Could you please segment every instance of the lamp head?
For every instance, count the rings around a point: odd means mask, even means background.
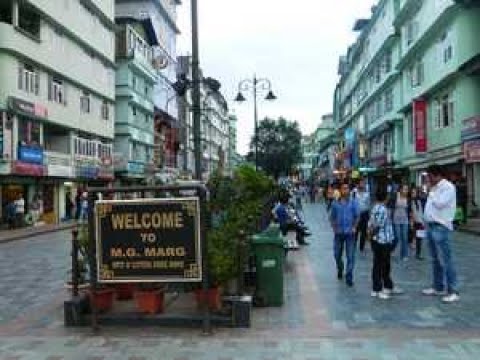
[[[266,97],[265,96],[265,100],[272,101],[277,99],[278,98],[274,95],[273,91],[269,91]]]
[[[242,93],[240,92],[239,92],[234,100],[234,101],[239,102],[244,102],[246,100]]]

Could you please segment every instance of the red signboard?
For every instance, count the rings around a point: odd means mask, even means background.
[[[12,171],[14,174],[31,176],[40,177],[45,175],[44,166],[42,165],[36,164],[26,163],[19,161],[15,161],[13,165],[13,167]]]
[[[413,117],[415,132],[415,151],[418,153],[422,153],[427,152],[427,104],[425,100],[418,99],[413,101]]]
[[[471,141],[465,142],[463,145],[464,154],[464,158],[466,163],[473,163],[480,162],[480,140],[473,140]]]

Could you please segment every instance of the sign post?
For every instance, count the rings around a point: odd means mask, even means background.
[[[202,278],[202,262],[200,238],[200,206],[198,198],[177,198],[173,199],[106,200],[96,202],[95,210],[97,253],[97,275],[99,283],[140,282],[167,282],[171,283],[190,282],[200,282]]]
[[[90,280],[93,296],[95,296],[99,283],[119,283],[123,282],[152,283],[196,283],[201,282],[203,289],[208,289],[207,264],[207,248],[206,211],[207,189],[202,184],[181,186],[130,187],[108,188],[88,188],[90,210],[88,215]],[[129,200],[97,200],[98,195],[124,194],[141,193],[143,198]],[[203,331],[208,335],[211,331],[211,323],[209,307],[205,305],[202,320]],[[98,312],[93,301],[92,306],[92,326],[94,330],[98,329]],[[145,198],[146,193],[156,193],[160,198]],[[158,324],[162,323],[159,317]]]

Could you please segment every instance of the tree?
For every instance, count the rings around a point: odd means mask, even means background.
[[[276,179],[283,174],[287,174],[300,162],[302,157],[301,150],[301,133],[297,122],[292,122],[280,117],[277,121],[267,118],[261,121],[258,126],[258,166],[264,170],[267,174],[271,175]],[[250,151],[247,157],[249,161],[255,162],[255,137],[252,137],[250,144]]]

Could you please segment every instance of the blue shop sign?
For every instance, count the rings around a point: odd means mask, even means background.
[[[99,168],[98,167],[88,166],[82,166],[77,168],[77,176],[82,178],[93,179],[97,178],[99,170]]]
[[[23,146],[19,146],[18,153],[18,160],[19,160],[26,163],[37,164],[43,164],[43,150],[42,148]]]
[[[140,174],[144,174],[145,170],[145,167],[143,163],[133,162],[128,162],[127,166],[127,170],[129,173]]]

